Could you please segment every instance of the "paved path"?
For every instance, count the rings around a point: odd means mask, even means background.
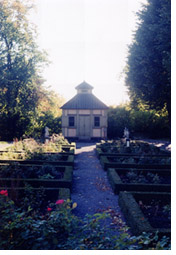
[[[74,211],[75,214],[80,217],[84,217],[87,213],[88,214],[92,215],[99,212],[106,212],[111,215],[111,219],[108,220],[108,224],[116,229],[120,227],[125,225],[122,214],[118,205],[118,196],[114,194],[111,188],[107,178],[107,173],[103,170],[97,157],[95,153],[95,144],[91,143],[77,143],[77,146],[75,160],[75,168],[73,178],[72,201],[78,203],[77,207]]]

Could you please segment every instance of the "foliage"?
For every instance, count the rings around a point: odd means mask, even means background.
[[[128,172],[123,174],[119,174],[120,177],[123,182],[128,183],[149,183],[154,184],[167,183],[167,178],[166,181],[163,177],[156,173],[152,173],[150,172],[146,174],[142,172],[138,171],[134,171],[132,170]]]
[[[36,118],[34,123],[33,124],[33,129],[31,126],[30,132],[28,131],[27,130],[26,135],[30,135],[36,138],[40,138],[46,126],[48,127],[51,134],[56,133],[58,134],[61,133],[61,112],[60,108],[62,104],[63,106],[64,101],[65,101],[63,97],[51,90],[45,89],[44,88],[40,91],[39,104],[38,102],[37,113]]]
[[[129,153],[138,154],[141,156],[140,161],[143,161],[144,163],[145,158],[142,157],[142,155],[147,155],[147,154],[151,155],[164,154],[168,153],[161,150],[157,147],[153,145],[146,143],[148,142],[143,142],[139,141],[131,140],[130,145],[130,147],[127,147],[122,138],[117,140],[111,140],[103,141],[102,139],[101,143],[97,144],[97,148],[100,148],[103,152],[104,153]],[[163,163],[165,162],[165,158],[162,162],[162,159],[160,159],[160,162]],[[170,160],[169,158],[168,161]],[[128,158],[127,159],[128,161]]]
[[[57,117],[54,117],[52,113],[50,111],[46,112],[45,112],[41,115],[36,117],[36,118],[33,124],[35,125],[31,126],[30,130],[25,132],[25,136],[27,136],[31,137],[31,136],[36,139],[39,139],[43,137],[45,128],[47,126],[49,129],[49,134],[57,133],[57,134],[61,133],[61,116]]]
[[[122,157],[114,157],[112,158],[111,156],[110,161],[112,162],[116,162],[122,164],[141,164],[139,165],[148,164],[169,164],[171,163],[171,159],[169,158],[161,158],[163,159],[156,157],[151,157],[153,158],[148,157],[142,158],[144,157],[137,157],[139,158],[132,157],[128,156],[130,157],[126,157],[120,156]]]
[[[6,152],[2,152],[0,156],[0,159],[10,159],[8,160],[17,159],[43,159],[48,160],[46,159],[53,161],[61,158],[61,154],[57,154],[66,150],[62,149],[62,145],[69,145],[68,141],[61,135],[53,134],[51,137],[50,141],[47,143],[43,143],[32,138],[18,141],[18,139],[14,139],[13,145],[12,145],[6,149]]]
[[[46,52],[39,50],[36,40],[37,35],[35,27],[28,19],[28,15],[33,7],[28,0],[1,0],[0,3],[0,110],[1,114],[0,125],[0,139],[11,141],[15,137],[20,138],[24,134],[28,136],[40,137],[45,126],[49,126],[51,133],[61,133],[61,113],[58,108],[63,104],[63,98],[52,91],[45,89],[42,85],[44,81],[41,76],[41,72],[43,68],[48,62]]]
[[[65,99],[54,91],[49,89],[49,88],[47,89],[43,87],[42,90],[41,92],[40,90],[40,95],[38,109],[37,108],[39,116],[48,112],[55,118],[57,118],[61,116],[61,108],[60,110],[61,105],[63,105],[65,101]]]
[[[14,163],[9,166],[3,165],[5,166],[0,166],[0,177],[7,178],[17,178],[17,184],[19,178],[25,179],[28,178],[37,179],[35,178],[48,179],[53,179],[51,178],[60,179],[64,175],[63,171],[59,171],[57,167],[49,165],[37,166],[19,166],[19,165]],[[5,186],[5,181],[0,180],[1,185]],[[11,184],[12,186],[14,185],[13,180],[11,180]]]
[[[61,150],[61,145],[69,145],[68,141],[61,135],[54,134],[51,136],[51,140],[47,143],[42,143],[38,140],[31,138],[18,141],[18,139],[14,139],[13,145],[11,146],[7,149],[9,152],[18,151],[35,153],[40,152],[38,153],[51,152],[60,152]]]
[[[134,35],[133,43],[129,47],[129,52],[127,60],[127,65],[125,73],[126,75],[126,84],[128,88],[131,99],[133,103],[133,107],[138,105],[144,103],[150,108],[158,111],[166,107],[170,120],[171,108],[171,0],[148,0],[146,5],[144,5],[142,10],[138,14],[139,21],[137,29]]]
[[[169,250],[171,249],[171,245],[168,237],[164,236],[161,238],[160,239],[157,231],[155,234],[143,232],[142,235],[141,235],[136,238],[138,242],[138,243],[142,245],[142,249],[144,250],[148,249],[153,250],[162,250],[166,249]]]
[[[28,128],[33,118],[35,118],[35,110],[38,100],[38,93],[40,89],[42,80],[39,74],[42,66],[46,61],[46,56],[44,52],[39,51],[34,39],[36,36],[35,29],[28,21],[27,16],[32,6],[25,1],[16,0],[12,1],[8,0],[2,0],[0,3],[0,74],[0,107],[1,115],[0,130],[6,129],[6,137],[4,133],[0,135],[12,140],[13,136],[21,136]]]
[[[40,160],[55,161],[64,160],[64,156],[58,153],[62,151],[62,144],[68,144],[68,142],[63,136],[59,135],[55,135],[52,139],[54,140],[44,144],[38,142],[33,139],[28,139],[21,141],[14,141],[14,144],[8,148],[7,152],[3,152],[0,156],[0,159],[13,160],[17,160],[21,159],[26,160]],[[63,178],[64,173],[62,168],[60,171],[57,166],[48,165],[34,165],[26,166],[24,165],[20,166],[17,162],[9,165],[0,165],[0,178],[17,178],[16,185],[12,180],[10,185],[18,187],[18,178],[37,178],[54,179],[52,178],[58,179]],[[0,180],[1,185],[5,187],[5,181]]]
[[[123,106],[120,106],[115,108],[111,107],[109,108],[108,113],[108,127],[107,134],[109,138],[113,138],[122,137],[123,135],[124,128],[129,126],[130,112],[127,108]]]
[[[58,250],[56,249],[85,250],[104,250],[111,249],[115,250],[146,249],[170,249],[168,238],[165,237],[159,240],[158,235],[152,236],[146,233],[138,237],[128,235],[127,229],[122,229],[118,237],[113,235],[113,234],[110,230],[103,226],[103,222],[108,216],[104,214],[96,214],[92,216],[88,215],[83,219],[76,217],[73,213],[74,208],[76,207],[76,203],[71,204],[69,200],[65,203],[62,199],[48,205],[42,213],[33,209],[29,206],[25,209],[17,208],[13,201],[6,196],[0,194],[0,212],[1,216],[0,221],[0,249],[8,250],[27,249]]]
[[[168,116],[165,111],[159,112],[152,110],[141,109],[134,110],[136,109],[131,108],[127,105],[121,105],[114,108],[115,107],[110,107],[108,113],[108,129],[107,131],[109,139],[114,138],[123,137],[124,128],[126,127],[129,129],[131,136],[132,136],[136,134],[141,134],[145,136],[147,136],[151,138],[163,138],[170,137],[170,128],[169,123]]]
[[[26,210],[22,210],[16,207],[13,201],[7,197],[1,196],[0,199],[1,214],[0,227],[0,248],[9,250],[14,249],[57,249],[58,244],[62,244],[67,238],[70,232],[74,232],[76,230],[76,226],[77,220],[75,216],[71,214],[72,207],[66,206],[62,206],[62,204],[54,205],[55,209],[51,209],[51,211],[45,209],[45,212],[39,212],[28,206]]]

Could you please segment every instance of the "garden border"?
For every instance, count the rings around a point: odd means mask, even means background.
[[[129,157],[137,156],[140,157],[138,156],[147,157],[171,157],[171,153],[166,151],[162,151],[165,153],[161,154],[147,154],[139,153],[141,154],[131,153],[109,153],[103,152],[101,148],[96,148],[96,154],[99,159],[100,159],[101,156],[105,156],[110,157],[108,156],[112,157],[110,156],[115,157],[122,157],[120,156],[126,157],[124,156]]]
[[[126,221],[130,228],[131,232],[135,235],[139,235],[143,233],[144,232],[155,233],[157,230],[159,236],[163,236],[165,235],[170,237],[171,233],[171,229],[169,228],[153,228],[150,224],[148,220],[144,215],[136,201],[134,197],[134,195],[145,196],[143,195],[151,196],[166,197],[171,196],[170,193],[162,192],[164,193],[150,192],[120,192],[119,197],[119,205],[125,217]]]
[[[125,164],[121,163],[111,162],[107,159],[109,158],[105,156],[101,156],[100,158],[100,162],[102,166],[105,169],[103,170],[107,170],[109,168],[135,168],[139,169],[137,168],[146,169],[170,169],[171,167],[171,165],[169,164],[161,164],[163,165],[159,164]]]
[[[119,192],[124,191],[141,191],[146,192],[144,191],[153,192],[171,192],[171,185],[167,184],[159,184],[141,183],[123,183],[118,173],[117,174],[118,169],[120,171],[131,171],[128,169],[123,169],[125,170],[120,169],[108,168],[107,173],[108,179],[115,194],[119,194]],[[147,170],[145,169],[143,170],[148,172],[153,171],[151,172],[156,171],[156,173],[160,172],[160,170],[155,170],[151,169]],[[161,170],[161,174],[162,173],[165,171]],[[137,171],[139,170],[135,170],[133,171]]]
[[[14,184],[18,182],[20,186],[18,187],[23,187],[23,186],[25,182],[30,184],[32,187],[36,188],[40,186],[48,188],[50,187],[57,188],[67,188],[71,189],[72,187],[72,181],[73,171],[72,167],[65,167],[64,173],[64,177],[60,179],[51,179],[33,178],[0,178],[0,181],[6,181],[6,183],[5,187],[0,187],[0,189],[5,189],[8,187],[10,188],[13,180]]]
[[[66,166],[70,166],[74,167],[74,155],[68,155],[68,158],[67,161],[55,161],[39,160],[0,160],[0,163],[3,164],[5,163],[10,164],[15,164],[13,163],[20,164],[29,164],[33,165],[34,164],[39,165],[43,165],[43,164],[47,165],[51,165]],[[67,156],[67,155],[64,154],[64,156]]]

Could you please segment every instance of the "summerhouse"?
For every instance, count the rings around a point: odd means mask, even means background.
[[[83,140],[100,139],[100,138],[105,139],[107,138],[107,113],[108,107],[102,102],[92,93],[93,87],[84,81],[84,82],[80,84],[76,87],[77,93],[72,99],[67,102],[61,107],[62,111],[62,131],[63,135],[67,138],[71,138]]]

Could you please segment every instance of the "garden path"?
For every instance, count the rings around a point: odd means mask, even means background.
[[[73,210],[76,215],[82,218],[87,214],[92,215],[96,213],[102,212],[106,212],[110,214],[111,218],[107,221],[111,228],[117,229],[122,226],[125,226],[125,222],[119,206],[118,205],[118,196],[114,194],[109,183],[107,177],[107,173],[103,169],[96,155],[95,148],[96,147],[95,143],[77,143],[77,146],[75,158],[75,167],[73,176],[72,201],[77,203],[77,208]]]

